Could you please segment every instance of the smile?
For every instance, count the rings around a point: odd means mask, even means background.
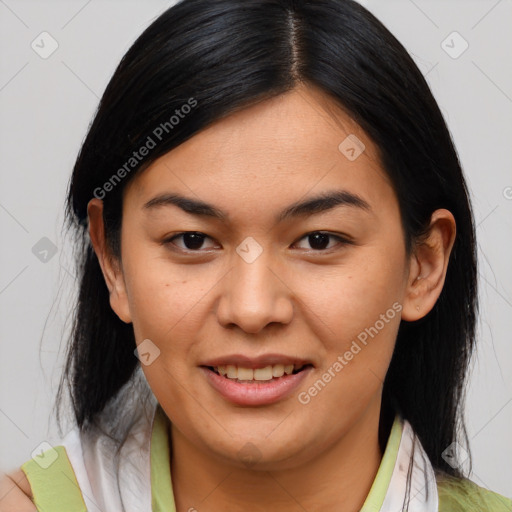
[[[229,379],[239,382],[269,381],[275,378],[279,378],[286,374],[287,375],[295,374],[302,370],[307,365],[299,364],[291,364],[287,365],[279,364],[274,365],[269,365],[262,368],[246,368],[241,366],[229,365],[221,365],[217,367],[208,367],[213,371],[218,374]]]
[[[204,374],[209,385],[224,399],[230,403],[241,406],[259,406],[273,404],[288,397],[295,391],[314,368],[311,364],[304,364],[290,365],[276,364],[265,366],[261,368],[248,368],[241,366],[230,365],[208,366],[200,366],[199,368]]]

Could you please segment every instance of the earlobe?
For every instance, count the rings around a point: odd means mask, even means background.
[[[408,321],[415,321],[424,317],[432,310],[442,291],[445,281],[450,256],[455,239],[456,231],[456,225],[455,220],[451,212],[445,209],[439,209],[432,214],[430,224],[426,234],[417,242],[410,260],[410,265],[406,291],[403,303],[402,319]]]
[[[113,310],[122,321],[128,324],[132,322],[131,316],[125,289],[124,284],[121,290],[118,287],[117,281],[113,289],[110,293],[110,304]]]
[[[113,257],[108,248],[106,243],[103,219],[103,203],[100,199],[94,198],[89,201],[87,210],[89,221],[89,236],[100,265],[110,297],[110,305],[119,318],[126,323],[131,323],[131,317],[122,270],[117,259]]]

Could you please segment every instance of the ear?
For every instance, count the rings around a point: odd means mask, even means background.
[[[103,201],[94,197],[89,202],[87,207],[89,222],[89,233],[92,244],[100,264],[102,271],[110,296],[110,305],[119,318],[126,323],[131,323],[132,320],[129,308],[124,278],[120,261],[112,255],[106,243],[103,216]]]
[[[412,251],[405,297],[403,302],[402,319],[408,321],[416,321],[428,314],[434,306],[440,295],[444,285],[448,264],[456,233],[456,224],[452,213],[445,209],[438,209],[432,214],[430,224],[427,233],[418,241]]]

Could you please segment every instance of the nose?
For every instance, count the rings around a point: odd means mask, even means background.
[[[217,310],[218,322],[225,328],[235,325],[247,332],[255,334],[271,323],[287,324],[291,321],[293,314],[292,292],[286,283],[286,277],[278,265],[270,260],[270,251],[263,251],[255,261],[249,262],[245,260],[237,254],[234,255],[232,268],[227,274],[222,281],[221,295]]]

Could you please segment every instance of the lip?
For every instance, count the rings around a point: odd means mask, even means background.
[[[291,364],[298,365],[313,365],[312,361],[282,354],[273,353],[269,354],[264,354],[253,358],[240,354],[233,354],[220,357],[202,362],[199,366],[208,366],[215,367],[228,365],[232,365],[252,369],[263,368],[267,366],[280,364],[287,365]]]
[[[224,398],[234,404],[244,406],[255,406],[271,404],[282,400],[294,392],[314,368],[310,365],[295,374],[286,375],[267,381],[256,381],[248,383],[240,383],[234,380],[229,379],[216,373],[208,368],[203,366],[200,367],[210,385]],[[207,366],[217,366],[214,363]]]

